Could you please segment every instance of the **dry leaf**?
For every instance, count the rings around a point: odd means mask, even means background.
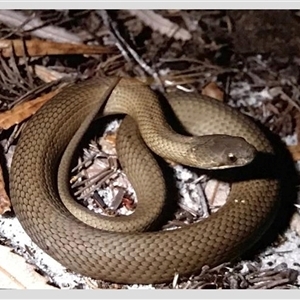
[[[298,236],[300,236],[300,216],[298,212],[295,212],[292,217],[290,221],[290,227],[293,231],[297,233]]]
[[[274,88],[270,88],[269,91],[270,96],[274,98],[279,95],[280,95],[281,99],[287,101],[289,103],[298,110],[300,110],[300,105],[292,98],[287,95],[282,89],[282,87],[272,87]]]
[[[300,145],[298,144],[296,145],[291,145],[287,147],[291,154],[294,161],[299,161],[300,159]],[[295,118],[296,123],[295,130],[297,137],[298,142],[300,139],[300,113],[297,113],[295,117]]]
[[[292,145],[287,147],[291,154],[294,161],[299,161],[300,159],[300,145],[298,144],[296,145]]]
[[[10,211],[11,211],[11,203],[9,198],[6,192],[5,188],[5,184],[4,180],[1,165],[0,168],[0,215],[3,215],[5,212]]]
[[[299,142],[300,138],[300,114],[298,110],[297,111],[295,118],[296,124],[295,130],[297,135],[297,139]]]
[[[224,93],[218,86],[215,82],[212,82],[208,84],[202,89],[202,94],[213,98],[218,100],[223,101],[224,99]]]
[[[215,207],[220,207],[224,205],[228,196],[229,192],[230,189],[228,184],[214,179],[210,179],[207,183],[205,187],[205,194],[207,198],[209,201],[209,205]]]
[[[34,65],[32,68],[33,71],[34,69],[34,74],[39,77],[42,81],[47,83],[59,80],[60,79],[65,78],[69,76],[69,74],[65,73],[58,72],[54,70],[49,70],[48,68],[41,65]]]
[[[21,103],[15,106],[10,110],[0,113],[0,128],[5,130],[16,124],[18,124],[32,115],[43,105],[49,100],[55,96],[60,90],[61,89],[57,89],[55,90],[50,92],[33,100],[26,102]]]
[[[46,279],[35,271],[33,266],[28,264],[23,257],[16,254],[12,253],[10,248],[2,245],[0,245],[0,289],[58,289],[48,284]]]
[[[116,133],[108,133],[103,136],[105,137],[101,137],[99,140],[99,144],[100,144],[103,151],[108,154],[115,155],[116,153]]]
[[[168,36],[169,37],[173,37],[174,39],[179,40],[186,41],[191,39],[191,34],[186,30],[182,28],[181,28],[176,24],[156,13],[151,10],[129,10],[129,13],[137,17],[144,23],[155,31],[157,31],[164,35]]]
[[[13,54],[19,57],[23,57],[25,55],[32,57],[50,55],[55,55],[78,54],[93,54],[114,53],[117,51],[117,47],[106,47],[94,45],[77,44],[69,43],[63,43],[51,42],[38,39],[34,39],[30,40],[0,40],[0,49],[2,56],[7,57],[11,57]],[[23,51],[25,47],[26,51]]]

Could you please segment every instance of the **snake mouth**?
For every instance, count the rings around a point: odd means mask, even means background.
[[[235,164],[230,163],[226,164],[221,164],[214,166],[213,166],[208,169],[215,170],[222,170],[233,169],[242,168],[252,163],[253,159],[236,159],[234,163]]]
[[[216,134],[214,135],[210,135],[197,137],[192,141],[192,145],[186,153],[185,159],[190,159],[192,168],[193,167],[210,170],[234,168],[246,166],[254,160],[257,154],[257,151],[255,147],[247,142],[243,137],[230,136],[226,135]]]

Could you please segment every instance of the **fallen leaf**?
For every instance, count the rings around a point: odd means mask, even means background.
[[[205,194],[209,202],[210,207],[220,207],[224,205],[227,199],[229,192],[229,187],[228,183],[222,182],[214,179],[210,179],[207,183],[205,187]]]
[[[224,93],[218,86],[215,82],[211,82],[205,86],[202,90],[202,94],[213,98],[218,100],[223,101],[224,99]]]
[[[101,137],[99,140],[99,144],[100,144],[103,151],[108,154],[115,155],[116,155],[116,133],[108,133],[103,136],[105,137]]]
[[[0,128],[5,130],[16,124],[18,124],[32,115],[42,106],[48,101],[54,97],[60,90],[59,88],[57,89],[37,98],[33,100],[21,103],[15,106],[10,110],[0,113]]]
[[[127,209],[132,211],[133,209],[134,211],[135,205],[135,204],[133,200],[128,198],[124,197],[122,203]]]
[[[298,109],[295,117],[296,125],[295,130],[297,135],[297,139],[299,142],[300,138],[300,111],[299,113]]]
[[[5,212],[10,211],[11,211],[11,202],[6,192],[5,188],[5,184],[3,176],[3,174],[1,166],[0,167],[0,215],[3,215]]]
[[[300,145],[298,144],[296,145],[292,145],[287,147],[292,156],[293,160],[295,161],[299,161],[300,159]]]
[[[0,245],[0,289],[58,289],[53,286],[47,284],[47,279],[35,271],[33,266],[26,263],[24,258],[12,252],[10,248],[2,245]]]
[[[48,69],[48,68],[41,65],[34,65],[32,68],[32,72],[38,76],[42,81],[47,83],[59,80],[60,79],[65,78],[69,75],[65,73],[61,73],[54,70]]]
[[[300,216],[298,212],[295,212],[292,217],[290,221],[290,227],[293,231],[297,233],[298,236],[300,236]]]
[[[191,35],[188,31],[183,28],[180,27],[176,24],[158,14],[151,10],[129,10],[129,13],[137,17],[145,24],[151,28],[155,31],[157,31],[164,35],[165,35],[171,38],[172,37],[177,40],[180,40],[185,41],[190,40],[192,36]]]
[[[298,144],[296,145],[291,145],[287,147],[292,156],[293,160],[295,161],[299,161],[300,159],[300,145]],[[296,123],[295,130],[297,137],[298,142],[300,138],[300,113],[297,111],[295,118]]]
[[[118,48],[114,47],[91,45],[80,44],[66,43],[60,43],[47,41],[39,39],[34,39],[30,40],[0,40],[0,51],[3,57],[10,57],[15,54],[18,57],[23,57],[25,54],[31,57],[35,57],[49,55],[56,55],[79,54],[93,54],[116,53]]]

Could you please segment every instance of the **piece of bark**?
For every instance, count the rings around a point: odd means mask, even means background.
[[[20,123],[32,115],[36,113],[36,111],[48,101],[54,97],[60,90],[61,89],[57,89],[53,91],[52,91],[33,100],[25,102],[23,102],[15,106],[10,110],[0,113],[0,129],[4,129],[6,130],[15,125]]]
[[[41,39],[21,40],[22,39],[14,40],[5,40],[0,40],[0,51],[3,57],[10,57],[15,54],[18,57],[22,57],[26,55],[30,57],[38,57],[48,55],[56,55],[91,54],[106,54],[115,53],[118,51],[116,47],[103,46],[93,45],[77,44],[69,43],[60,43],[42,40]]]

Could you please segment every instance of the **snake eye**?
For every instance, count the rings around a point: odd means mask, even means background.
[[[237,158],[233,153],[229,153],[228,156],[229,161],[234,163],[235,162],[237,161]]]

